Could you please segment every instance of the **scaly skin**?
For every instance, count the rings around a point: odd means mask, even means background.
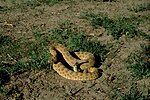
[[[92,66],[94,66],[95,62],[95,58],[93,54],[89,52],[83,52],[79,51],[81,52],[75,52],[75,53],[81,60],[86,61],[88,62],[82,64],[80,67],[82,70],[85,70],[91,67]]]
[[[75,52],[75,53],[81,60],[82,61],[83,59],[84,63],[80,65],[80,67],[83,71],[83,72],[79,72],[71,70],[66,67],[60,62],[59,62],[55,64],[53,64],[53,69],[60,75],[65,78],[73,80],[93,80],[98,78],[99,77],[99,73],[97,68],[91,67],[93,66],[95,62],[95,58],[94,55],[88,52]],[[72,57],[69,52],[64,46],[60,44],[61,45],[57,45],[57,47],[55,44],[54,48],[51,48],[49,49],[52,56],[53,59],[54,57],[54,60],[57,60],[56,56],[57,56],[56,50],[58,50],[63,56],[67,63],[69,63],[69,65],[72,65],[77,63],[78,61],[78,59]],[[87,62],[85,64],[85,61],[89,61]],[[85,73],[84,71],[85,69],[86,71]]]
[[[57,44],[59,43],[55,44],[54,43],[54,48],[60,52],[67,63],[72,67],[73,67],[73,69],[76,73],[77,71],[77,65],[81,63],[85,62],[85,61],[77,59],[71,56],[67,48],[65,47],[61,44]]]
[[[98,78],[99,77],[98,70],[99,69],[94,68],[94,67],[88,70],[91,71],[89,70],[94,70],[94,72],[85,73],[79,72],[75,72],[71,70],[70,70],[64,66],[61,62],[58,63],[53,65],[53,68],[58,74],[67,79],[76,80],[93,80]]]
[[[49,49],[50,53],[52,56],[51,55],[53,62],[55,62],[57,61],[57,53],[55,49],[53,48],[55,47],[50,47]]]

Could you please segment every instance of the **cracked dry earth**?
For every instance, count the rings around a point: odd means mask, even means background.
[[[10,26],[4,27],[0,26],[0,31],[5,34],[17,39],[21,37],[27,37],[32,38],[32,32],[35,27],[40,30],[44,33],[48,32],[48,30],[53,28],[57,26],[58,22],[61,20],[70,20],[74,23],[80,27],[85,31],[87,35],[92,36],[96,36],[100,42],[105,44],[112,43],[116,44],[114,47],[114,51],[112,50],[109,57],[107,57],[100,67],[104,71],[101,77],[95,80],[87,81],[75,81],[66,79],[57,74],[53,69],[47,70],[34,70],[18,73],[10,77],[10,82],[7,83],[5,87],[6,89],[11,90],[5,95],[0,94],[0,100],[109,100],[120,99],[122,95],[128,92],[134,82],[137,84],[139,91],[142,91],[144,88],[144,93],[147,94],[150,87],[150,78],[145,78],[137,81],[133,79],[129,70],[128,71],[124,63],[124,62],[131,53],[136,51],[140,49],[140,44],[146,43],[148,42],[140,38],[127,39],[123,36],[120,40],[120,44],[117,44],[115,40],[110,36],[105,35],[105,29],[101,28],[93,29],[87,21],[79,18],[79,13],[83,11],[90,11],[103,13],[107,15],[112,18],[118,15],[126,16],[133,15],[138,15],[142,16],[150,14],[148,11],[136,13],[127,10],[127,8],[133,4],[136,4],[144,2],[148,2],[148,0],[135,0],[132,2],[129,0],[117,0],[117,2],[102,2],[102,0],[96,1],[91,2],[87,0],[77,0],[73,2],[68,2],[64,1],[60,3],[56,4],[52,6],[44,5],[39,6],[32,9],[29,7],[19,8],[15,8],[8,12],[0,12],[0,23],[6,22],[11,23],[14,27]],[[148,21],[146,24],[140,25],[140,29],[149,34],[149,26]],[[0,1],[0,6],[14,6],[13,4]]]

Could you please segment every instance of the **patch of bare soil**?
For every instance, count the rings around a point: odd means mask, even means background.
[[[136,82],[132,76],[130,71],[128,71],[124,62],[131,53],[136,51],[140,49],[140,44],[146,43],[146,41],[140,38],[127,39],[123,36],[119,45],[111,36],[106,35],[106,32],[104,28],[95,29],[91,26],[87,20],[79,18],[81,12],[86,11],[92,11],[98,13],[103,13],[107,15],[112,18],[119,16],[142,15],[150,12],[141,12],[137,13],[129,11],[127,8],[133,4],[128,2],[131,0],[118,0],[115,2],[102,2],[101,0],[97,1],[79,0],[75,0],[77,1],[67,2],[64,1],[59,3],[52,6],[44,5],[39,6],[32,9],[28,6],[24,7],[16,7],[9,11],[0,12],[0,32],[15,38],[17,39],[21,37],[27,37],[32,38],[33,32],[35,30],[39,30],[43,33],[47,33],[51,29],[57,27],[58,23],[63,20],[70,20],[84,30],[87,35],[98,38],[98,40],[104,44],[111,43],[116,43],[115,51],[112,50],[112,54],[108,57],[100,67],[103,71],[102,75],[99,79],[90,81],[74,81],[66,79],[57,74],[53,69],[49,70],[33,70],[21,73],[16,75],[12,75],[9,83],[7,83],[5,87],[10,91],[4,96],[1,93],[0,100],[5,100],[3,99],[10,100],[105,100],[120,99],[121,96],[129,91],[133,83],[137,83],[139,90],[144,91],[145,95],[150,88],[150,79],[145,78]],[[145,25],[141,25],[141,29],[145,30],[145,32],[148,32],[148,24],[143,24]],[[134,0],[133,3],[140,2],[149,2],[145,1]],[[4,3],[0,1],[3,6],[8,6],[9,4]]]

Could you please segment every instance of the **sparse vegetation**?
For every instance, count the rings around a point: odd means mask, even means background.
[[[149,36],[144,33],[136,27],[136,25],[132,24],[136,22],[134,20],[132,21],[133,18],[119,17],[121,18],[115,19],[114,20],[109,18],[108,17],[101,14],[96,14],[89,12],[84,12],[81,14],[81,18],[83,18],[89,20],[90,24],[95,28],[101,27],[100,26],[105,28],[108,32],[108,34],[111,34],[115,39],[119,39],[123,34],[131,38],[136,36],[140,36],[140,35],[146,38],[149,38]],[[137,22],[136,24],[138,24]]]
[[[87,51],[91,52],[96,55],[96,56],[101,58],[101,61],[104,61],[105,57],[105,55],[108,51],[107,49],[106,51],[106,46],[102,45],[98,42],[89,40],[85,34],[79,31],[77,28],[73,27],[69,21],[66,22],[61,24],[60,23],[60,27],[52,30],[52,33],[48,35],[40,35],[42,34],[38,31],[34,31],[34,39],[31,40],[33,41],[29,41],[28,39],[23,38],[18,40],[14,40],[10,37],[9,36],[5,36],[1,34],[0,39],[0,43],[1,47],[0,49],[2,57],[1,56],[0,69],[6,71],[11,74],[19,72],[28,70],[35,69],[49,68],[48,60],[50,59],[50,55],[47,47],[48,45],[48,41],[53,41],[58,42],[64,44],[73,51]]]
[[[63,0],[28,0],[23,3],[28,5],[26,6],[30,6],[34,7],[42,5],[42,4],[53,5]]]
[[[50,55],[48,50],[46,41],[40,36],[40,32],[34,32],[35,39],[34,41],[30,41],[27,39],[22,38],[22,39],[17,40],[13,40],[11,37],[2,35],[1,33],[0,38],[0,56],[1,54],[0,61],[0,72],[1,70],[0,77],[0,92],[6,92],[3,86],[7,80],[7,78],[10,75],[12,75],[16,73],[22,72],[33,69],[49,69],[51,65],[47,63],[50,58]],[[7,77],[6,76],[7,74]]]
[[[149,28],[150,16],[148,11],[150,6],[148,0],[100,0],[0,0],[0,100],[19,100],[46,99],[50,97],[53,99],[61,99],[82,100],[87,99],[87,93],[88,95],[88,99],[93,100],[105,99],[112,100],[150,100],[150,61],[150,47],[146,46],[150,39]],[[71,81],[60,76],[56,71],[52,70],[52,63],[51,56],[48,49],[55,41],[64,45],[68,48],[71,54],[75,51],[87,51],[93,53],[95,56],[95,67],[99,69],[101,76],[97,79],[89,82],[83,81]],[[141,51],[140,49],[140,44],[143,44]],[[127,4],[132,6],[128,9]],[[63,20],[64,21],[57,24],[57,22]],[[81,19],[78,17],[81,12]],[[59,57],[63,59],[63,56]]]
[[[148,100],[149,98],[147,94],[147,96],[143,95],[143,93],[139,91],[138,90],[136,85],[132,85],[132,86],[129,91],[129,92],[122,96],[121,99],[122,100]]]
[[[150,10],[150,3],[145,3],[141,4],[135,5],[129,9],[131,11],[138,12],[142,11],[146,11]]]
[[[27,0],[19,1],[19,2],[15,0],[9,0],[11,1],[3,0],[5,1],[2,1],[7,3],[8,2],[12,4],[13,4],[13,5],[9,7],[5,6],[0,6],[0,11],[4,12],[5,11],[16,9],[21,8],[22,9],[26,9],[26,7],[29,7],[33,9],[38,6],[45,5],[53,6],[53,5],[58,3],[63,0]]]
[[[47,49],[46,48],[46,42],[39,38],[38,39],[34,41],[30,41],[23,39],[17,40],[15,41],[11,38],[10,37],[1,35],[1,39],[0,43],[1,47],[0,46],[1,56],[2,56],[1,59],[0,65],[1,65],[0,69],[6,70],[9,73],[14,73],[19,71],[22,70],[30,69],[35,68],[40,68],[38,69],[44,68],[48,68],[48,64],[47,62],[49,58],[49,54]]]
[[[129,85],[129,90],[125,92],[120,91],[119,89],[115,88],[112,89],[113,92],[109,92],[108,94],[111,100],[115,98],[115,99],[122,100],[149,100],[149,94],[148,96],[149,92],[144,93],[144,92],[139,89],[136,83],[132,83],[130,87]]]
[[[70,50],[75,51],[87,51],[92,53],[101,58],[102,62],[105,58],[106,53],[108,53],[108,50],[107,50],[105,45],[100,44],[100,42],[94,41],[92,41],[89,39],[88,38],[84,33],[80,31],[75,31],[77,30],[76,28],[71,26],[72,23],[68,23],[68,21],[66,22],[61,24],[60,27],[53,30],[52,29],[52,34],[49,35],[50,40],[55,40],[53,41],[58,42],[66,45]]]
[[[149,49],[150,51],[150,46],[142,46],[143,50],[142,52],[137,54],[135,53],[131,54],[131,55],[127,61],[128,65],[129,63],[128,68],[132,70],[133,76],[140,78],[138,77],[144,77],[142,76],[149,77],[150,75],[150,58],[149,60],[150,56],[150,52]]]

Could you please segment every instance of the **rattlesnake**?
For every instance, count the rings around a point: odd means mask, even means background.
[[[52,44],[54,45],[49,48],[49,49],[52,56],[52,60],[53,58],[54,62],[58,62],[53,64],[53,69],[60,75],[65,78],[73,80],[90,80],[97,79],[99,76],[99,72],[97,68],[93,67],[95,62],[95,58],[93,54],[88,52],[74,52],[75,54],[79,59],[78,59],[74,57],[70,54],[68,49],[61,44],[57,44],[59,43],[55,44]],[[64,59],[68,64],[69,65],[74,69],[72,70],[70,69],[66,67],[66,66],[62,64],[63,63],[56,60],[58,60],[57,57],[57,51],[61,53]],[[81,70],[83,71],[79,71],[77,67],[77,65],[80,65],[80,70]]]

